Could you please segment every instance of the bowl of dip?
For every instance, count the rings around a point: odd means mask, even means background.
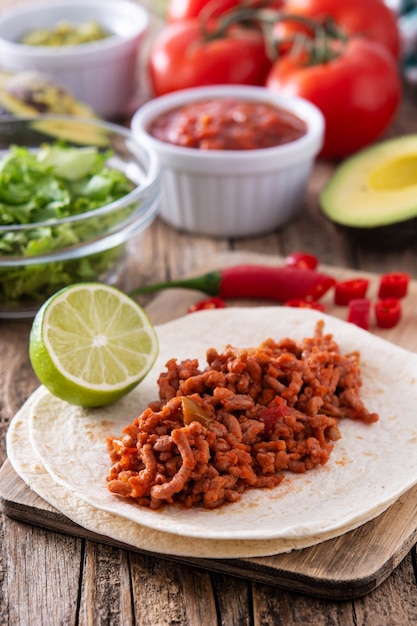
[[[274,93],[263,87],[232,85],[221,85],[186,89],[158,97],[146,103],[134,114],[131,124],[132,133],[142,144],[151,146],[157,153],[161,171],[161,218],[175,228],[191,233],[216,237],[247,237],[267,233],[279,228],[296,216],[301,209],[306,187],[314,161],[322,146],[324,133],[324,119],[317,107],[305,100]]]
[[[44,2],[27,2],[0,12],[0,65],[5,71],[15,72],[32,70],[42,72],[64,86],[79,100],[89,105],[98,116],[108,119],[122,116],[136,95],[138,88],[138,62],[142,44],[148,28],[149,18],[147,11],[141,6],[128,0],[57,0]]]

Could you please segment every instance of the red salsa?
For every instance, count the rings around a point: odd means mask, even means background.
[[[206,150],[247,150],[268,148],[288,143],[298,139],[307,133],[306,123],[291,112],[268,103],[255,101],[246,101],[234,98],[217,98],[204,100],[188,104],[169,111],[157,117],[147,129],[150,134],[161,141],[184,147]]]

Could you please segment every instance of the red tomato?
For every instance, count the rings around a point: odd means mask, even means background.
[[[277,9],[282,7],[284,0],[170,0],[167,7],[167,21],[171,22],[198,17],[200,14],[217,16],[236,8],[248,8],[265,7]]]
[[[347,42],[340,55],[326,62],[315,63],[308,59],[305,49],[298,54],[285,55],[274,63],[266,83],[269,88],[282,94],[297,95],[314,103],[323,113],[326,125],[324,145],[320,156],[326,158],[342,158],[375,141],[388,128],[396,113],[401,99],[401,84],[397,64],[393,57],[380,43],[360,38],[353,38]]]
[[[170,0],[167,7],[167,22],[181,21],[187,19],[198,17],[203,11],[206,11],[212,15],[214,11],[217,16],[235,7],[239,4],[239,0]]]
[[[196,18],[173,23],[166,26],[155,40],[150,52],[149,61],[149,72],[152,89],[156,96],[181,89],[202,85],[223,84],[236,84],[263,85],[271,65],[266,53],[262,34],[256,30],[233,27],[226,37],[205,40],[198,18]]]
[[[288,0],[284,7],[286,14],[305,16],[309,18],[320,19],[327,17],[332,18],[337,26],[348,36],[359,35],[380,42],[391,51],[397,59],[400,53],[400,35],[396,17],[382,0]],[[276,33],[281,38],[304,29],[292,21],[277,26]]]

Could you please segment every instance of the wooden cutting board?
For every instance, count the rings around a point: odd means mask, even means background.
[[[350,599],[362,596],[374,589],[385,580],[406,555],[417,540],[417,486],[404,495],[385,512],[374,520],[342,536],[312,547],[275,556],[243,559],[200,559],[155,555],[157,557],[189,564],[193,566],[237,576],[287,589],[328,599]],[[29,489],[15,472],[7,460],[0,470],[0,502],[4,513],[18,520],[68,534],[132,550],[136,549],[85,529],[68,519]],[[410,350],[417,351],[417,282],[411,281],[409,293],[403,302],[403,316],[401,322],[396,328],[384,331],[374,328],[372,321],[370,331]],[[164,322],[184,314],[191,303],[204,297],[199,293],[176,289],[161,293],[152,300],[147,309],[151,319],[155,324]],[[217,264],[203,270],[246,262],[276,264],[283,260],[276,257],[238,253],[226,253],[217,259]],[[330,273],[338,280],[357,275],[369,277],[371,283],[368,296],[375,300],[379,276],[337,268],[320,267],[322,271]],[[346,315],[346,307],[334,307],[331,293],[322,300],[327,305],[327,312],[343,319]],[[231,305],[256,305],[252,303],[240,301]]]

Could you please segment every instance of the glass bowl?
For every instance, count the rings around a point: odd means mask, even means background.
[[[307,184],[313,165],[322,145],[324,134],[324,117],[316,106],[304,99],[275,93],[265,87],[238,85],[213,85],[180,90],[152,99],[139,108],[132,118],[131,126],[133,134],[142,143],[156,150],[160,162],[162,191],[160,217],[173,227],[190,233],[214,237],[247,237],[269,233],[281,227],[297,216],[302,207]],[[221,101],[235,98],[240,101],[270,104],[296,116],[306,124],[306,132],[301,138],[281,145],[257,149],[197,149],[160,140],[151,134],[149,126],[162,115],[186,105],[208,100]],[[247,122],[240,117],[239,122],[246,130]]]
[[[59,289],[75,282],[91,280],[116,284],[130,253],[138,254],[139,238],[156,217],[160,200],[159,168],[156,154],[151,148],[142,146],[125,127],[98,120],[82,119],[69,116],[44,116],[25,118],[1,118],[0,123],[0,178],[5,158],[9,156],[11,147],[23,148],[35,154],[45,145],[54,147],[60,145],[79,149],[92,147],[105,156],[105,166],[121,171],[131,182],[131,189],[121,197],[103,206],[97,200],[94,208],[81,209],[75,214],[25,224],[26,214],[13,224],[2,209],[4,187],[0,185],[0,318],[15,318],[32,317],[41,304]],[[18,197],[12,180],[7,191],[8,201],[17,204]],[[23,212],[27,209],[23,204],[18,210]]]

